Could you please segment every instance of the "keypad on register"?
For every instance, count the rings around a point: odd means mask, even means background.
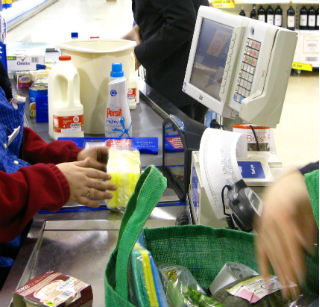
[[[241,103],[242,100],[250,95],[252,85],[254,77],[257,62],[261,45],[261,43],[257,41],[251,39],[247,39],[246,46],[241,65],[240,70],[237,81],[233,98],[235,102]]]

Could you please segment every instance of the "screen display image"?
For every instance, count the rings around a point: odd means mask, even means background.
[[[228,52],[233,31],[233,28],[204,18],[202,22],[198,43],[191,75],[190,83],[196,87],[202,90],[209,95],[220,101],[219,93],[226,63]]]

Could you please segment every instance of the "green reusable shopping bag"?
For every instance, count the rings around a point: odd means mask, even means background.
[[[230,261],[237,261],[257,270],[254,251],[253,235],[239,231],[226,229],[215,229],[210,227],[197,225],[185,225],[151,229],[145,228],[144,231],[147,248],[151,252],[156,263],[171,263],[187,267],[202,287],[207,289],[225,262]],[[128,272],[129,258],[134,245],[143,228],[144,224],[161,197],[166,187],[166,180],[160,172],[153,166],[149,166],[140,177],[135,190],[127,205],[122,221],[117,244],[109,259],[105,273],[105,302],[107,307],[120,307],[135,306],[128,300]]]
[[[258,269],[255,256],[254,245],[254,234],[228,229],[216,229],[211,227],[199,225],[185,225],[151,229],[145,228],[144,232],[146,243],[146,247],[152,254],[155,263],[168,263],[185,266],[189,269],[202,288],[207,289],[215,277],[226,262],[239,262],[248,266],[257,271]],[[153,166],[149,166],[140,177],[134,192],[129,201],[123,217],[116,246],[109,259],[105,273],[105,301],[106,307],[131,307],[135,306],[128,300],[128,274],[129,258],[134,245],[140,234],[146,221],[161,197],[166,187],[166,180],[160,172]],[[312,280],[307,280],[307,287],[313,294],[319,288],[314,288],[315,276],[317,272],[313,272],[317,266],[318,261],[307,259],[307,274]]]

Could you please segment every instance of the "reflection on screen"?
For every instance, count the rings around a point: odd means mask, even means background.
[[[233,29],[233,28],[218,23],[204,18],[201,26],[194,63],[192,70],[190,83],[220,101],[219,94],[225,66]]]

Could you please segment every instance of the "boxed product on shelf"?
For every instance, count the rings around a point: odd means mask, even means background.
[[[19,50],[17,51],[7,50],[7,58],[8,72],[25,71],[36,70],[36,64],[45,64],[45,54],[40,51],[36,51]]]
[[[45,64],[45,52],[47,44],[43,43],[39,43],[13,42],[7,42],[7,58],[8,72],[13,73],[17,71],[27,71],[36,70],[36,64]]]

